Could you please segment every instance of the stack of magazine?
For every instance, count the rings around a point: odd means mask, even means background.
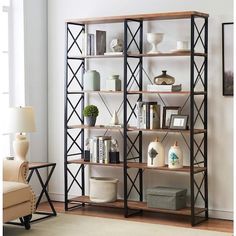
[[[157,102],[147,102],[143,101],[141,102],[137,102],[137,128],[140,129],[159,129],[160,127],[160,104],[159,106]]]

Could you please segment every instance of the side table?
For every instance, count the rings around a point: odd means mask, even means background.
[[[31,221],[32,222],[33,222],[57,215],[56,211],[49,196],[47,189],[49,182],[56,166],[56,163],[37,162],[33,162],[29,163],[29,174],[27,180],[29,183],[30,181],[32,176],[34,172],[35,172],[37,176],[40,183],[42,189],[38,199],[36,203],[36,214],[44,215],[44,216]],[[46,197],[51,209],[51,212],[49,212],[37,211],[38,205],[39,205],[43,195],[44,193]],[[48,174],[47,178],[45,182],[43,181],[39,170],[43,168],[47,168],[48,170]]]

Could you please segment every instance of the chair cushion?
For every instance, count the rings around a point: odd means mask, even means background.
[[[28,201],[30,201],[31,197],[31,190],[29,185],[23,183],[17,182],[7,181],[3,181],[3,208],[6,208],[12,206]]]

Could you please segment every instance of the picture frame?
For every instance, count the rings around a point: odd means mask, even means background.
[[[171,115],[170,127],[168,128],[173,129],[177,129],[186,130],[187,128],[188,119],[188,115]]]
[[[168,129],[170,125],[171,115],[176,115],[180,114],[181,107],[177,106],[164,106],[163,109],[163,114],[162,118],[163,116],[162,123],[162,129]]]
[[[226,23],[222,23],[222,69],[223,77],[222,75],[223,81],[222,80],[223,87],[222,85],[223,92],[223,96],[233,96],[234,92],[233,89],[234,85],[234,63],[233,65],[234,52],[233,47],[234,49],[234,42],[233,44],[234,39],[233,34],[233,22],[228,22]]]

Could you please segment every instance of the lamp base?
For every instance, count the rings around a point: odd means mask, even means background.
[[[26,155],[28,151],[29,145],[29,143],[26,137],[26,135],[20,134],[16,134],[15,139],[13,142],[13,148],[15,155],[15,159],[18,160],[26,161]]]

